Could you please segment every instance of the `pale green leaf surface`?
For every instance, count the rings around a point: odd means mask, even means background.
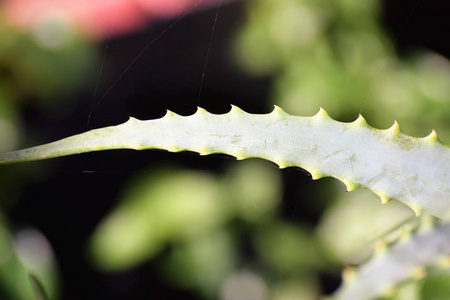
[[[186,150],[194,151],[204,155],[215,153],[224,153],[234,156],[238,159],[257,157],[273,161],[281,167],[296,166],[306,169],[316,179],[327,176],[335,177],[344,183],[349,192],[361,186],[371,190],[379,196],[384,203],[394,198],[408,204],[418,215],[422,210],[445,219],[450,217],[450,188],[448,184],[450,165],[450,152],[447,146],[440,143],[434,130],[427,138],[414,138],[401,133],[397,122],[388,130],[381,130],[370,127],[362,117],[351,123],[343,123],[332,120],[322,108],[314,117],[298,117],[289,115],[277,107],[272,113],[264,115],[248,114],[234,106],[229,113],[221,115],[211,114],[200,108],[193,116],[183,117],[168,111],[165,117],[157,120],[141,121],[132,118],[127,122],[121,125],[94,130],[67,138],[53,143],[0,155],[0,164],[44,159],[86,152],[110,149],[164,149],[175,152]]]

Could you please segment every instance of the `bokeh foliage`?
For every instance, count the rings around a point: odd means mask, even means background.
[[[84,81],[83,76],[94,58],[94,50],[90,41],[88,41],[73,28],[65,24],[54,23],[42,24],[32,32],[25,32],[9,24],[4,18],[0,18],[0,152],[6,152],[28,144],[24,134],[25,128],[22,117],[22,108],[31,101],[43,111],[52,112],[64,110],[71,104],[53,96],[61,92],[70,93],[80,88]],[[58,268],[55,263],[54,255],[47,240],[39,231],[27,227],[17,228],[11,235],[6,215],[14,206],[15,200],[21,197],[22,190],[31,176],[45,174],[45,169],[37,171],[19,167],[12,169],[7,168],[0,170],[1,185],[0,200],[1,215],[0,230],[0,274],[0,294],[2,299],[57,299],[59,294]]]

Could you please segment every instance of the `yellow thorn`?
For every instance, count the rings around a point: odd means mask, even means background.
[[[163,117],[172,117],[177,116],[175,113],[169,110],[167,110],[165,116]]]
[[[132,117],[129,117],[129,118],[128,122],[132,122],[130,123],[136,122],[140,122],[140,120],[136,118]]]
[[[289,167],[289,163],[288,165],[285,161],[281,160],[275,160],[274,162],[278,165],[280,169],[283,169]]]
[[[208,113],[205,109],[201,107],[197,107],[197,109],[196,113],[199,114],[203,114]]]
[[[209,155],[213,153],[211,150],[204,148],[202,149],[197,150],[200,155],[203,156]]]
[[[442,266],[446,268],[450,267],[450,256],[446,256],[448,257],[444,257],[439,260],[439,262]]]
[[[390,285],[386,287],[382,294],[382,297],[385,298],[392,298],[397,292],[397,290],[395,286],[394,285]]]
[[[231,109],[229,113],[233,115],[242,115],[240,114],[245,113],[244,111],[237,106],[233,105],[231,105]]]
[[[283,109],[276,105],[274,105],[274,109],[273,109],[272,113],[283,114],[287,114]]]
[[[351,180],[347,179],[342,179],[342,182],[345,184],[347,192],[350,192],[355,190],[359,188],[360,186],[361,185]]]
[[[351,283],[356,279],[357,275],[356,269],[354,267],[350,266],[346,266],[342,271],[342,277],[345,285],[346,284]]]
[[[412,270],[412,278],[418,280],[426,276],[427,271],[425,267],[421,266],[422,267],[417,267]]]
[[[323,118],[330,118],[327,112],[326,112],[321,106],[318,112],[314,117]]]
[[[389,132],[394,135],[399,135],[397,134],[401,133],[400,127],[397,121],[394,121],[394,124],[388,129],[388,133]]]
[[[385,252],[386,254],[387,248],[387,242],[383,239],[376,241],[374,252],[374,256],[376,257],[384,255]]]
[[[424,214],[421,219],[420,222],[420,224],[418,230],[420,232],[424,232],[428,231],[434,227],[435,220],[432,216],[428,214]]]
[[[184,149],[181,148],[175,145],[173,145],[168,147],[167,146],[167,150],[170,152],[180,152],[184,150]]]
[[[425,141],[429,144],[434,144],[439,142],[439,139],[437,134],[435,130],[433,129],[429,135],[424,138]]]
[[[235,153],[230,154],[233,156],[238,160],[243,160],[247,158],[243,153],[237,152]]]
[[[275,105],[274,106],[274,110],[269,114],[271,118],[275,121],[283,120],[288,115],[284,110],[279,107]]]
[[[315,180],[319,179],[323,177],[323,175],[319,170],[313,169],[306,169],[311,175],[313,180]]]
[[[352,123],[356,125],[359,127],[364,127],[368,126],[368,124],[364,117],[360,114],[359,114],[358,118]]]
[[[375,192],[378,196],[380,199],[381,204],[385,204],[391,201],[391,197],[390,199],[385,193],[381,192]]]
[[[411,203],[407,205],[413,210],[413,213],[414,211],[416,217],[418,217],[422,215],[423,210],[421,206],[417,204],[413,203],[411,205]]]
[[[383,195],[380,196],[381,204],[387,204],[391,199],[387,196],[383,194]]]
[[[412,226],[411,226],[406,225],[401,227],[401,231],[399,239],[399,242],[402,243],[408,241],[411,237],[413,229]]]

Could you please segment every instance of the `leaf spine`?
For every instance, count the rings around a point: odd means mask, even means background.
[[[450,256],[446,256],[444,257],[443,257],[439,260],[438,264],[445,268],[446,268],[450,267]]]
[[[345,266],[342,271],[342,277],[344,284],[350,284],[354,282],[357,277],[357,275],[356,268],[352,266]]]
[[[166,110],[166,115],[165,113],[164,118],[170,118],[177,117],[178,115],[172,111],[170,110]]]
[[[388,244],[385,239],[381,239],[376,242],[374,252],[374,259],[378,258],[386,254],[388,248]]]
[[[203,115],[209,114],[210,113],[203,108],[198,106],[197,105],[197,109],[196,114]]]
[[[179,147],[176,145],[171,145],[167,147],[167,150],[170,152],[175,152],[173,153],[180,152],[186,150]]]
[[[271,111],[271,115],[276,116],[274,117],[278,120],[283,119],[287,116],[289,116],[290,115],[283,110],[283,109],[276,105],[274,105],[274,108],[272,112]]]
[[[427,144],[431,145],[435,144],[440,143],[440,141],[437,134],[435,130],[433,129],[429,135],[423,138],[423,139]]]
[[[134,117],[132,117],[130,116],[127,122],[133,123],[138,122],[140,122],[140,120]]]
[[[386,193],[380,192],[375,192],[375,193],[380,199],[380,203],[382,204],[386,204],[392,200]]]
[[[406,226],[402,226],[400,236],[398,240],[399,243],[404,243],[408,242],[411,238],[412,236],[413,228],[412,226],[404,225]]]
[[[326,111],[326,110],[321,107],[320,107],[319,111],[314,116],[314,118],[321,119],[331,119]]]
[[[420,233],[426,232],[432,230],[432,227],[433,229],[435,225],[435,221],[434,217],[428,214],[423,214],[421,217],[418,229],[418,232],[422,232]]]
[[[280,169],[283,169],[289,167],[290,165],[281,159],[277,160],[274,160],[274,162],[278,165]]]
[[[347,193],[348,192],[351,192],[359,188],[360,186],[361,185],[357,183],[352,180],[348,179],[341,179],[341,181],[345,184]]]
[[[381,204],[386,204],[392,200],[388,197],[389,196],[383,194],[383,195],[380,196]]]
[[[351,123],[355,125],[358,127],[368,127],[368,124],[364,117],[360,114],[359,114],[357,119]]]
[[[237,159],[235,160],[243,160],[248,158],[250,157],[248,157],[242,153],[240,152],[235,152],[231,154],[233,156]]]
[[[398,290],[394,285],[391,284],[387,286],[381,294],[381,297],[384,298],[391,298],[396,294]]]
[[[401,130],[399,125],[397,121],[394,121],[394,124],[388,129],[387,130],[389,133],[395,136],[399,135],[401,134]]]
[[[422,207],[419,205],[415,203],[408,203],[408,205],[414,212],[416,217],[418,217],[422,215],[423,211]]]
[[[412,271],[411,277],[416,280],[422,279],[422,278],[426,276],[427,272],[427,268],[423,266],[417,266],[419,267],[415,267]]]
[[[205,148],[200,149],[198,151],[199,155],[204,156],[205,156],[209,155],[213,153],[213,151],[210,151],[212,150]]]
[[[324,174],[318,170],[314,168],[309,168],[305,167],[305,171],[306,170],[310,173],[313,180],[316,180],[324,177]]]

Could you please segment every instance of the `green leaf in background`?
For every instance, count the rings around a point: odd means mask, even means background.
[[[238,263],[238,256],[235,238],[229,230],[222,230],[212,232],[187,241],[176,243],[160,265],[159,271],[169,286],[174,286],[185,289],[197,289],[206,297],[211,299],[217,297],[217,292],[226,278],[236,267]]]
[[[436,272],[432,272],[419,283],[421,287],[420,292],[422,299],[445,300],[449,298],[450,292],[450,273],[447,267],[447,270],[441,270]]]
[[[339,120],[349,121],[355,118],[359,113],[363,113],[371,125],[379,128],[388,128],[394,119],[400,123],[405,133],[415,136],[426,136],[433,127],[437,131],[443,141],[450,141],[449,101],[450,97],[450,64],[448,60],[436,53],[422,49],[417,49],[406,57],[398,57],[395,51],[394,42],[390,41],[380,21],[380,1],[347,1],[343,0],[323,1],[297,0],[250,0],[248,7],[249,17],[237,37],[235,48],[235,52],[241,67],[252,73],[276,76],[272,94],[272,101],[293,114],[306,115],[313,115],[319,106],[324,107],[331,116]]]
[[[35,300],[58,299],[58,284],[55,267],[53,260],[53,255],[44,237],[33,230],[33,236],[30,235],[31,231],[21,233],[22,237],[14,241],[4,226],[3,220],[0,219],[0,299],[23,300],[37,299]]]
[[[223,185],[224,193],[227,197],[229,204],[234,207],[234,213],[243,220],[250,223],[262,223],[275,217],[277,211],[281,201],[280,197],[282,184],[280,176],[276,171],[277,167],[273,164],[256,160],[249,160],[241,163],[227,173]]]
[[[173,170],[168,169],[152,171],[150,176],[139,176],[136,181],[132,182],[124,193],[122,200],[109,216],[100,224],[94,233],[90,245],[90,249],[93,261],[99,268],[110,270],[119,270],[135,266],[155,256],[170,243],[195,240],[221,228],[232,219],[239,218],[247,222],[259,222],[273,216],[278,206],[280,181],[277,175],[272,172],[273,167],[254,161],[244,162],[233,170],[222,180],[201,172]]]
[[[93,65],[95,54],[93,44],[83,37],[77,29],[66,23],[54,20],[41,23],[28,33],[22,32],[0,20],[0,89],[5,88],[7,93],[17,101],[27,98],[40,101],[40,107],[52,110],[57,109],[59,113],[66,111],[70,107],[65,99],[70,99],[70,97],[61,97],[61,95],[69,95],[89,79],[90,69]]]
[[[0,297],[6,299],[28,300],[34,298],[34,293],[32,284],[29,277],[29,273],[17,257],[16,253],[14,251],[12,241],[7,231],[2,226],[0,229]]]
[[[408,208],[400,203],[394,201],[381,205],[378,198],[367,190],[361,189],[357,190],[352,193],[346,193],[339,189],[335,189],[335,200],[329,207],[322,218],[320,223],[317,228],[317,232],[320,240],[331,255],[343,264],[357,264],[362,262],[370,256],[379,237],[385,237],[387,232],[414,216],[414,213]]]
[[[274,221],[260,228],[255,236],[255,242],[258,253],[267,264],[270,264],[272,268],[281,274],[288,275],[302,275],[311,270],[320,268],[325,263],[324,258],[317,244],[313,233],[305,227],[297,226],[286,222],[278,221]]]
[[[170,242],[194,238],[218,228],[229,218],[229,210],[227,202],[223,198],[218,181],[201,173],[163,170],[152,172],[152,175],[138,178],[136,182],[131,183],[124,195],[120,204],[110,215],[106,217],[93,234],[90,246],[93,262],[99,267],[106,270],[120,270],[132,267],[145,261],[157,255]]]

